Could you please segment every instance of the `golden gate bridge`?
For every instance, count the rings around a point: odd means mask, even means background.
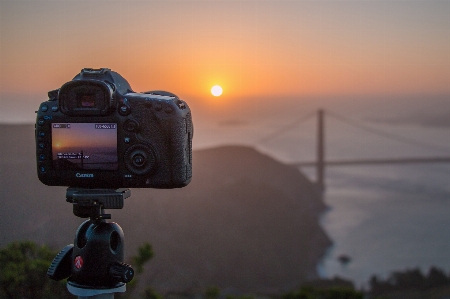
[[[399,164],[424,163],[450,163],[450,148],[431,144],[376,129],[365,125],[356,121],[331,112],[327,112],[323,109],[319,109],[318,111],[304,116],[291,123],[280,128],[274,131],[268,135],[258,140],[257,143],[264,143],[276,138],[281,134],[295,127],[301,123],[314,117],[317,117],[317,126],[316,161],[295,162],[289,164],[296,167],[316,167],[316,183],[320,191],[323,191],[325,186],[325,167],[336,166],[366,165]],[[393,140],[415,146],[439,151],[448,153],[448,156],[413,157],[403,158],[366,159],[344,160],[325,160],[325,114],[337,120],[341,121],[365,131],[374,134]]]

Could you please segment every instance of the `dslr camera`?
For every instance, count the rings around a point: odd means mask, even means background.
[[[85,188],[170,188],[185,187],[192,179],[192,147],[193,127],[190,110],[187,104],[172,93],[164,91],[152,91],[141,93],[134,92],[127,81],[119,74],[106,68],[96,69],[86,68],[59,89],[48,92],[48,101],[42,103],[37,111],[36,130],[36,147],[37,169],[39,180],[48,186],[65,186]]]

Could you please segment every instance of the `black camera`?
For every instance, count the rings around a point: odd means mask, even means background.
[[[84,69],[70,81],[64,84],[61,88],[48,92],[49,100],[41,104],[37,112],[36,131],[36,152],[38,177],[44,184],[52,186],[64,186],[88,188],[170,188],[185,187],[192,179],[192,147],[193,127],[190,109],[186,103],[170,92],[162,91],[152,91],[141,93],[134,92],[127,81],[119,74],[106,68],[100,69]]]

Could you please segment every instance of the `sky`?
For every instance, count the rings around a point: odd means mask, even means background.
[[[52,146],[55,148],[82,148],[79,150],[90,148],[117,148],[117,129],[96,129],[94,123],[71,123],[69,128],[52,128]],[[57,156],[54,151],[54,156]]]
[[[3,107],[0,117],[0,122],[34,122],[34,112],[50,90],[57,89],[86,67],[96,68],[107,67],[119,73],[126,78],[134,90],[139,92],[163,89],[177,94],[202,114],[220,111],[231,113],[247,102],[251,106],[271,106],[287,98],[305,102],[314,98],[353,98],[410,96],[438,96],[450,99],[450,0],[390,0],[386,1],[364,0],[334,0],[200,1],[183,0],[177,1],[92,0],[88,1],[54,0],[0,0],[0,100]],[[213,97],[209,90],[216,84],[223,87],[223,96]]]

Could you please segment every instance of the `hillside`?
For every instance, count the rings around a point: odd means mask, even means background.
[[[213,285],[223,288],[235,288],[242,291],[263,292],[276,292],[293,288],[303,281],[317,277],[316,266],[331,243],[317,222],[325,207],[313,186],[298,170],[283,164],[249,147],[233,146],[224,146],[216,148],[194,151],[193,181],[186,188],[170,190],[134,189],[123,210],[110,210],[112,220],[120,224],[125,232],[126,254],[131,255],[141,243],[148,242],[154,246],[155,257],[148,265],[140,281],[153,285],[159,292],[201,289]],[[33,126],[11,126],[1,125],[0,132],[3,141],[0,145],[0,207],[0,247],[12,241],[27,239],[50,244],[57,248],[72,242],[76,229],[83,220],[72,215],[72,206],[65,202],[65,187],[47,187],[38,181],[35,167]]]

